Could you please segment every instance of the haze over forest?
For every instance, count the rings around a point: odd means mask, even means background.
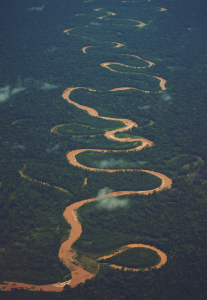
[[[19,0],[7,0],[0,8],[1,39],[0,56],[0,287],[0,299],[15,299],[132,300],[136,299],[157,300],[201,300],[207,298],[207,219],[207,129],[206,125],[207,97],[207,8],[205,0],[136,0],[130,1],[110,0]]]

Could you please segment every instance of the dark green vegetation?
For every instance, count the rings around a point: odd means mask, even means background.
[[[112,169],[116,168],[118,169],[124,168],[143,169],[159,171],[166,174],[167,175],[174,178],[174,176],[179,175],[186,175],[195,172],[200,169],[203,164],[203,160],[196,156],[189,154],[178,155],[172,158],[164,160],[158,160],[155,166],[154,146],[152,148],[144,149],[139,152],[135,151],[125,152],[96,152],[88,151],[81,153],[77,155],[77,159],[80,163],[85,164],[92,167],[98,167]]]
[[[99,262],[104,263],[114,264],[118,266],[121,266],[131,268],[147,268],[152,267],[156,265],[160,262],[160,256],[154,251],[150,249],[144,248],[133,248],[124,251],[112,257],[105,259],[99,260]]]
[[[126,149],[134,146],[107,140],[102,134],[91,138],[78,128],[77,132],[85,136],[73,138],[70,134],[59,135],[49,132],[55,125],[66,124],[72,127],[74,123],[98,130],[119,127],[115,122],[94,118],[69,103],[60,96],[67,87],[80,86],[96,89],[97,93],[82,89],[71,92],[71,99],[98,110],[99,115],[130,119],[138,123],[139,127],[131,129],[130,134],[153,140],[154,146],[138,152],[107,153],[103,154],[105,160],[122,160],[130,162],[145,161],[141,168],[158,171],[174,179],[172,189],[148,196],[129,196],[129,207],[109,210],[95,210],[95,202],[88,212],[81,210],[83,234],[76,244],[78,249],[90,251],[109,252],[120,246],[135,242],[148,244],[163,250],[168,256],[167,264],[160,269],[147,272],[135,272],[115,270],[103,265],[94,279],[61,294],[45,293],[30,293],[26,291],[1,292],[0,299],[127,299],[173,300],[178,299],[200,300],[207,297],[206,285],[207,229],[206,219],[207,201],[207,140],[206,136],[207,86],[206,78],[207,74],[207,37],[206,1],[202,0],[168,0],[125,2],[104,0],[88,1],[45,0],[43,11],[26,11],[33,6],[41,7],[44,3],[24,0],[19,1],[9,0],[2,5],[0,12],[1,36],[0,63],[1,67],[0,78],[0,180],[1,184],[0,191],[0,280],[21,281],[37,284],[58,281],[69,273],[58,258],[58,251],[62,242],[68,235],[69,226],[62,216],[65,207],[74,202],[96,196],[101,188],[108,186],[115,190],[138,189],[138,183],[133,180],[139,172],[106,174],[102,172],[94,173],[68,165],[66,152],[76,149]],[[148,66],[145,62],[122,54],[137,55],[156,64],[152,67],[138,70],[116,65],[112,68],[128,73],[113,72],[99,65],[108,61],[138,66]],[[26,163],[25,173],[35,179],[49,183],[49,187],[20,177],[18,170],[22,169]],[[147,94],[137,90],[110,92],[108,90],[123,86],[134,87],[152,91]],[[166,91],[160,94],[159,81],[152,76],[159,76],[167,80]],[[140,20],[147,24],[144,28],[135,27],[135,23],[125,19]],[[110,16],[105,19],[96,19],[109,11],[116,12],[117,16]],[[65,193],[53,188],[52,185],[63,187],[70,192]],[[69,35],[61,33],[68,28],[76,28]],[[111,42],[125,43],[125,47],[117,48]],[[87,46],[95,46],[87,49],[86,55],[80,50]],[[168,11],[160,12],[160,7],[166,7]],[[150,76],[132,74],[136,71]],[[92,9],[102,7],[102,11],[97,12]],[[146,126],[151,120],[155,121],[152,126]],[[87,176],[88,185],[82,184]]]
[[[1,241],[0,256],[1,271],[0,272],[0,280],[15,281],[37,284],[57,282],[67,276],[69,272],[66,267],[62,264],[57,256],[60,244],[67,239],[69,224],[62,218],[62,214],[66,206],[70,204],[70,198],[67,194],[57,191],[53,188],[47,188],[47,194],[45,188],[41,185],[37,183],[28,181],[27,179],[21,179],[17,172],[8,168],[5,164],[1,164],[1,180],[2,180],[0,201],[1,205],[0,214]]]
[[[88,135],[103,134],[104,132],[103,130],[94,128],[93,127],[76,124],[72,124],[70,125],[64,125],[57,128],[57,132],[60,134],[69,135]]]
[[[168,257],[167,265],[162,268],[167,270],[168,264],[173,264],[180,255],[182,257],[186,255],[185,261],[191,258],[195,263],[195,256],[193,259],[190,255],[197,255],[200,251],[204,254],[206,250],[202,247],[205,243],[202,238],[204,235],[204,229],[206,225],[205,214],[206,207],[205,198],[206,187],[201,187],[195,184],[193,185],[182,180],[176,183],[176,189],[154,194],[147,196],[139,195],[129,196],[123,196],[129,200],[124,208],[111,209],[107,214],[106,209],[101,209],[95,202],[83,205],[79,210],[82,220],[83,232],[80,239],[76,241],[75,245],[79,248],[89,251],[96,252],[106,252],[124,245],[135,243],[141,243],[155,246],[165,252]],[[201,257],[196,262],[202,270]],[[179,191],[182,185],[184,191]]]
[[[50,184],[52,186],[56,186],[61,187],[65,189],[69,192],[69,196],[73,195],[74,198],[78,200],[82,200],[97,196],[99,190],[103,188],[108,186],[113,187],[113,191],[128,190],[145,190],[152,189],[158,187],[161,183],[161,179],[149,174],[142,172],[125,171],[121,172],[106,173],[101,171],[94,172],[86,171],[79,175],[78,168],[74,171],[70,171],[67,167],[61,168],[45,164],[35,164],[29,163],[23,173],[39,181],[43,181]],[[87,185],[83,185],[85,177],[87,180]],[[77,186],[77,190],[74,189],[74,186]]]

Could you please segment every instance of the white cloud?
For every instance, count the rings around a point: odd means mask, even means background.
[[[13,149],[17,149],[24,150],[26,147],[22,145],[17,145],[19,144],[12,146]]]
[[[167,68],[171,71],[175,70],[175,67],[171,66],[167,66]]]
[[[16,86],[12,88],[10,85],[8,85],[4,87],[0,87],[0,103],[1,103],[7,100],[14,95],[26,90],[26,86],[25,88],[22,84],[22,80],[19,78],[18,77]],[[47,90],[56,89],[58,86],[48,83],[40,81],[35,81],[31,78],[28,78],[23,80],[23,84],[27,86],[28,89],[30,84],[38,86],[39,89],[43,90]]]
[[[124,208],[128,207],[129,203],[129,201],[126,197],[126,199],[122,199],[120,200],[114,197],[110,197],[110,198],[101,199],[97,201],[97,205],[95,206],[99,209],[107,209],[109,210],[114,209],[119,207],[120,208]],[[110,188],[106,187],[102,189],[98,192],[97,199],[105,197],[105,195],[110,194],[113,192]]]
[[[26,9],[29,11],[42,11],[44,9],[45,5],[44,5],[40,7],[33,7]]]
[[[57,86],[53,84],[45,83],[37,81],[38,82],[36,82],[40,89],[45,90],[56,89],[57,87]]]
[[[10,86],[5,86],[7,87],[0,88],[0,102],[3,102],[7,100],[10,96]]]
[[[167,101],[171,100],[171,96],[166,92],[162,92],[164,93],[161,93],[161,99]]]
[[[138,108],[142,110],[147,109],[151,108],[150,107],[150,105],[144,105],[146,106],[138,107]]]
[[[100,23],[96,22],[90,22],[90,25],[98,26],[102,25]]]
[[[105,160],[107,159],[99,161],[95,160],[94,161],[95,166],[101,169],[114,168],[119,167],[124,169],[128,168],[132,168],[143,165],[147,163],[146,161],[142,161],[132,162],[126,161],[122,159],[114,160],[116,159],[112,158],[108,160]]]
[[[57,151],[59,148],[60,147],[59,144],[56,144],[55,146],[46,150],[47,153],[51,153]]]
[[[11,95],[14,95],[20,92],[25,90],[27,88],[23,87],[15,87],[17,88],[13,88],[10,92]]]
[[[25,90],[27,88],[19,86],[13,88],[13,90],[9,85],[1,88],[0,89],[0,103],[5,101],[11,97],[12,96],[20,92]]]
[[[53,52],[57,49],[56,48],[55,46],[51,46],[51,47],[47,49],[47,53],[55,53]]]

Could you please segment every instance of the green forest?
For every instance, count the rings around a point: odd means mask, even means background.
[[[120,1],[98,0],[91,1],[47,0],[42,1],[10,0],[2,5],[0,12],[1,35],[0,60],[0,258],[0,299],[30,299],[117,300],[121,299],[168,300],[201,300],[207,297],[206,281],[207,255],[207,152],[206,118],[207,104],[207,34],[206,4],[204,0],[151,0]],[[128,195],[106,198],[82,205],[77,212],[82,228],[82,234],[72,247],[77,254],[76,258],[85,270],[92,272],[96,276],[72,288],[68,283],[60,293],[18,289],[14,284],[11,291],[6,291],[7,282],[47,285],[66,281],[72,278],[71,272],[58,257],[60,246],[69,238],[71,226],[63,216],[65,209],[72,204],[86,199],[97,198],[103,193],[124,191],[133,191]],[[135,272],[128,270],[111,268],[109,262],[123,267],[142,268],[155,266],[160,259],[154,251],[144,248],[133,248],[100,263],[99,258],[113,253],[127,244],[143,244],[155,247],[167,254],[167,262],[161,268]],[[70,87],[85,87],[72,90],[70,99],[79,104],[95,109],[101,117],[130,120],[139,125],[123,132],[116,132],[115,138],[132,138],[136,141],[123,142],[104,136],[107,131],[124,128],[125,124],[121,121],[91,116],[86,111],[75,106],[62,97],[63,92]],[[161,179],[143,170],[158,172],[172,179],[172,188],[145,195],[132,192],[156,189],[162,184]],[[85,167],[98,169],[94,172],[69,163],[67,156],[70,151],[86,149],[74,158]],[[142,145],[138,138],[146,139],[154,143],[138,151],[126,151]],[[159,78],[166,80],[164,89]],[[115,90],[122,87],[131,89]],[[139,27],[141,21],[146,25]],[[112,173],[105,170],[117,170]],[[111,63],[104,67],[103,63]]]

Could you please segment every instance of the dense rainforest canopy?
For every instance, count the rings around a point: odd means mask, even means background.
[[[206,299],[207,239],[207,143],[206,126],[207,96],[207,9],[205,0],[145,0],[125,1],[115,0],[73,1],[69,0],[19,1],[9,0],[1,6],[0,14],[1,34],[0,61],[0,222],[0,284],[5,284],[0,291],[0,299],[100,299],[193,300]],[[127,205],[103,206],[96,202],[86,204],[79,208],[78,216],[82,226],[82,236],[73,244],[78,258],[84,268],[97,275],[74,288],[67,286],[62,293],[35,292],[15,289],[5,293],[6,281],[42,285],[69,280],[72,274],[58,257],[60,245],[69,237],[71,227],[63,217],[65,208],[75,202],[96,197],[103,188],[119,191],[140,191],[154,189],[162,183],[158,177],[139,170],[150,170],[161,173],[172,179],[172,188],[149,195],[128,195],[118,199]],[[98,265],[97,258],[112,252],[118,248],[131,243],[140,243],[154,246],[166,253],[168,262],[159,269],[135,272],[114,269],[107,265]],[[137,151],[126,151],[141,145],[139,141],[124,142],[108,139],[104,135],[107,131],[123,127],[123,122],[90,116],[87,112],[67,102],[62,96],[63,91],[70,87],[86,87],[71,91],[70,99],[80,104],[93,108],[103,117],[129,119],[139,125],[123,133],[116,133],[116,137],[137,139],[144,138],[153,142],[153,146]],[[69,164],[66,156],[68,152],[77,149],[100,149],[108,152],[85,151],[77,155],[76,160],[85,166],[104,169],[121,169],[117,172],[91,171]],[[166,79],[165,89],[161,88],[160,78]],[[126,90],[112,90],[120,87],[134,87]],[[117,62],[106,66],[102,66],[106,62]],[[144,22],[146,26],[140,26],[138,21]],[[129,261],[126,254],[122,261]]]

